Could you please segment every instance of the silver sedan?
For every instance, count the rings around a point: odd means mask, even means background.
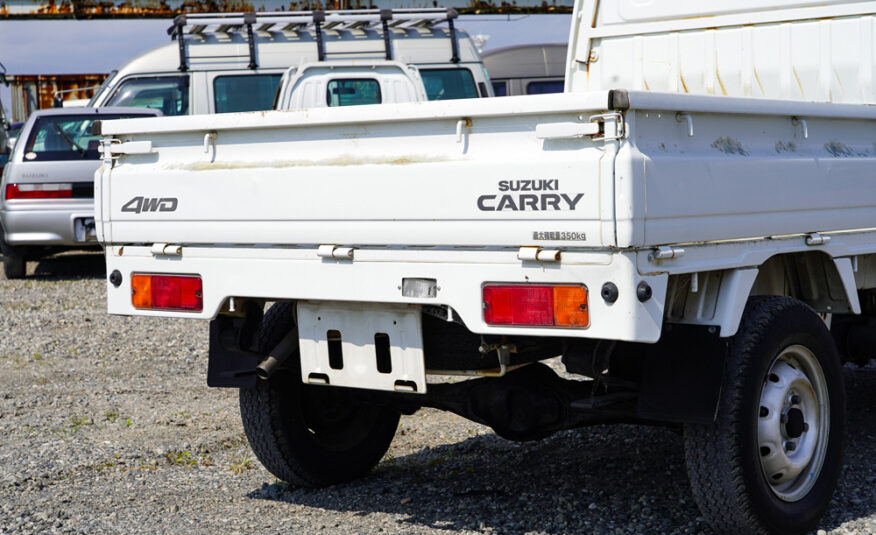
[[[93,177],[100,164],[99,136],[93,133],[92,126],[95,120],[158,116],[160,112],[151,108],[107,108],[51,109],[35,111],[24,125],[13,149],[8,164],[3,168],[0,207],[0,251],[2,251],[4,272],[8,279],[25,277],[26,259],[40,257],[66,249],[98,246],[94,240]]]

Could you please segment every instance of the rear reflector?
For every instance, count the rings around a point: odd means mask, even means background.
[[[583,328],[589,325],[588,297],[586,287],[579,285],[486,285],[483,289],[484,318],[486,323],[493,325],[504,325]]]
[[[135,308],[142,309],[195,311],[203,310],[202,281],[199,276],[155,275],[134,274],[131,279],[132,295],[132,303]]]
[[[73,183],[32,183],[30,184],[7,184],[5,194],[7,200],[20,199],[37,199],[60,198],[69,198],[73,197]]]

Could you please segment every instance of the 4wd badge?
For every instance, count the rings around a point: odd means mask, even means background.
[[[138,196],[132,199],[122,206],[121,211],[126,212],[138,213],[145,212],[172,212],[176,210],[178,205],[178,198],[150,198]]]

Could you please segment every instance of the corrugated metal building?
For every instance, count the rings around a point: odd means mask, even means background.
[[[63,74],[59,75],[13,75],[7,76],[11,86],[12,94],[12,122],[24,121],[36,109],[50,108],[54,106],[56,96],[61,100],[82,99],[90,99],[95,91],[106,78],[107,74]]]
[[[2,0],[0,4],[0,18],[18,19],[69,18],[85,19],[94,18],[140,18],[149,17],[170,18],[178,14],[223,12],[234,13],[257,11],[291,11],[321,9],[329,10],[382,8],[387,9],[441,7],[454,8],[461,13],[468,14],[500,13],[504,14],[521,13],[571,13],[573,0],[516,0],[512,3],[505,0],[446,0],[439,2],[432,0],[196,0]]]

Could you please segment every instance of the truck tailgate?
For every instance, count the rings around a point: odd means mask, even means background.
[[[321,244],[491,246],[549,245],[596,246],[614,245],[613,150],[605,151],[605,143],[588,135],[575,135],[575,124],[584,124],[607,108],[608,92],[322,109],[299,112],[266,112],[106,122],[102,134],[122,142],[150,141],[115,149],[121,157],[99,173],[100,223],[104,243],[150,243]],[[561,134],[537,135],[538,125],[562,123]]]

